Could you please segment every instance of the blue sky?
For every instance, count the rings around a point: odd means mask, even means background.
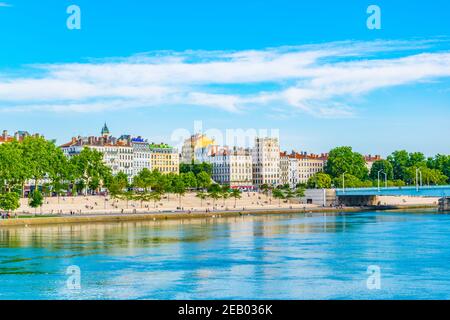
[[[0,5],[0,127],[12,132],[19,129],[42,133],[63,143],[72,136],[97,134],[105,120],[115,135],[126,133],[142,135],[155,142],[170,141],[177,127],[193,131],[194,120],[202,120],[204,129],[279,129],[282,148],[320,153],[338,145],[350,145],[360,152],[387,154],[397,149],[418,150],[427,154],[450,153],[450,42],[449,2],[445,1],[352,1],[234,1],[166,1],[103,1],[1,0]],[[382,30],[368,30],[366,9],[371,4],[377,4],[382,10]],[[81,9],[81,30],[68,30],[66,7],[76,3]]]

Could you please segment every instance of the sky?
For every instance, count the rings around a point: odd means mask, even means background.
[[[386,155],[398,149],[423,152],[428,155],[439,153],[450,154],[450,3],[445,0],[411,1],[349,0],[345,1],[230,0],[100,1],[84,0],[58,1],[0,0],[0,130],[39,132],[61,144],[78,135],[98,135],[105,121],[113,135],[130,134],[143,136],[151,141],[177,144],[178,132],[194,132],[194,123],[200,123],[205,133],[239,129],[261,133],[278,131],[282,149],[323,153],[336,146],[347,145],[362,153]],[[381,30],[369,30],[367,7],[374,4],[381,8]],[[69,5],[77,5],[81,11],[81,30],[70,30],[67,26]]]

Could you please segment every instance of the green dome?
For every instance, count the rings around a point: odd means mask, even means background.
[[[107,135],[111,134],[110,133],[106,123],[105,123],[102,129],[101,134],[102,136]]]

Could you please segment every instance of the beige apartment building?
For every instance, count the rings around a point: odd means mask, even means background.
[[[177,149],[168,145],[163,143],[157,144],[153,143],[149,145],[150,153],[150,161],[152,170],[157,170],[163,174],[168,174],[170,173],[179,174],[179,155]]]
[[[271,186],[276,186],[280,184],[280,147],[278,138],[256,138],[252,154],[253,168],[253,185],[258,188],[263,184],[267,184]]]
[[[214,148],[209,155],[205,158],[206,162],[212,164],[212,179],[216,182],[222,185],[227,185],[231,188],[242,189],[246,189],[248,190],[253,188],[252,181],[252,152],[248,149],[234,147],[232,149],[225,147],[221,148]]]

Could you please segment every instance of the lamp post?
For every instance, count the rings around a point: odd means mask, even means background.
[[[378,170],[377,175],[378,190],[379,193],[380,191],[380,173],[384,171],[381,169],[382,170]]]
[[[420,168],[416,168],[416,190],[418,193],[419,189],[419,173],[420,175],[420,186],[422,186],[422,172]]]
[[[344,195],[345,193],[345,173],[347,172],[343,172],[342,176],[342,180],[343,184],[342,183],[343,190]]]

